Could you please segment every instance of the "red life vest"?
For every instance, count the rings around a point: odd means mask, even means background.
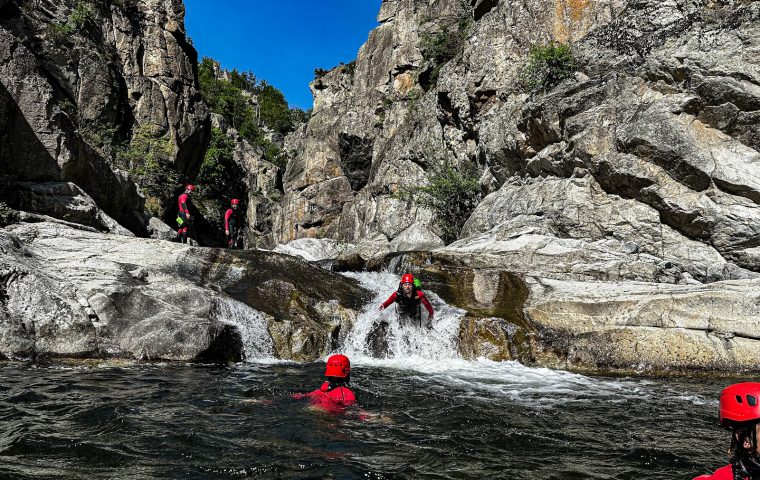
[[[729,464],[717,470],[711,475],[701,475],[693,479],[695,480],[733,480],[733,475],[732,466]]]
[[[185,193],[184,193],[179,196],[178,202],[179,212],[181,213],[188,214],[189,212],[187,204],[189,203],[189,195]]]
[[[306,394],[296,394],[292,396],[295,398],[301,398],[308,397],[310,401],[310,406],[322,410],[329,413],[338,414],[343,413],[347,407],[356,404],[356,399],[354,393],[348,387],[340,386],[329,390],[329,382],[324,382],[320,389],[311,392]]]

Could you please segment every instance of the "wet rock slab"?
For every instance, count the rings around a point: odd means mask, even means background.
[[[170,242],[104,234],[51,222],[10,225],[0,231],[0,286],[0,353],[10,357],[61,356],[94,357],[100,356],[189,361],[234,361],[243,358],[240,331],[225,318],[218,317],[215,302],[242,301],[266,316],[270,329],[261,335],[273,335],[278,357],[312,360],[325,353],[349,325],[366,293],[352,281],[285,255],[261,252],[238,252],[194,248]]]

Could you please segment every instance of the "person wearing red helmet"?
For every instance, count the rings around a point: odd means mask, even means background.
[[[235,198],[231,200],[231,206],[225,213],[224,221],[225,227],[225,234],[227,241],[227,247],[232,249],[237,247],[237,239],[239,232],[239,221],[238,217],[240,200]]]
[[[179,228],[177,232],[178,238],[182,243],[187,243],[188,234],[188,230],[192,222],[192,216],[189,209],[190,199],[191,196],[195,190],[195,186],[189,183],[185,188],[184,193],[179,196],[178,203],[179,210],[178,211],[177,223]]]
[[[409,318],[421,326],[422,322],[422,316],[421,305],[425,307],[429,315],[425,326],[429,329],[433,329],[433,308],[429,301],[421,290],[416,287],[414,275],[407,273],[402,276],[398,290],[392,294],[388,299],[379,306],[380,312],[395,302],[398,306],[398,310],[399,314]]]
[[[298,399],[305,398],[309,398],[311,406],[331,413],[342,413],[346,407],[356,404],[356,399],[354,393],[348,386],[350,379],[350,360],[345,355],[335,354],[328,358],[324,376],[328,379],[318,389],[306,394],[295,394],[291,397]]]
[[[760,434],[760,383],[754,382],[746,382],[732,385],[724,389],[721,393],[719,405],[719,422],[722,427],[731,431],[731,443],[729,451],[730,460],[729,464],[717,470],[711,475],[701,475],[693,480],[755,480],[760,479],[760,445],[758,441]]]

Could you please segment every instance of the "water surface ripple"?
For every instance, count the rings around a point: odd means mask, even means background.
[[[306,391],[318,386],[324,363],[302,365],[289,363],[241,364],[224,368],[191,365],[79,366],[34,366],[10,363],[0,364],[0,478],[30,479],[35,478],[300,478],[573,479],[687,479],[723,465],[727,436],[716,427],[717,396],[726,381],[683,379],[664,380],[600,378],[488,361],[408,364],[369,360],[355,367],[353,381],[360,406],[338,417],[308,409],[304,402],[290,398],[289,393]]]

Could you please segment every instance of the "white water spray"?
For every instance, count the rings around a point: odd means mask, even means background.
[[[213,303],[212,316],[218,321],[236,326],[241,336],[246,361],[254,361],[271,360],[274,356],[274,345],[268,330],[264,315],[243,303],[227,297],[216,297]]]
[[[378,360],[373,358],[367,345],[367,340],[376,322],[384,321],[388,322],[388,355],[386,360],[402,360],[406,363],[415,363],[458,359],[457,342],[460,319],[466,312],[446,304],[436,295],[422,288],[434,308],[433,330],[429,330],[423,326],[411,325],[399,317],[393,304],[381,313],[377,307],[398,289],[398,275],[387,273],[353,272],[343,274],[359,281],[363,287],[375,293],[373,300],[367,305],[359,315],[356,323],[346,339],[343,350],[351,357],[366,363],[372,363]]]

